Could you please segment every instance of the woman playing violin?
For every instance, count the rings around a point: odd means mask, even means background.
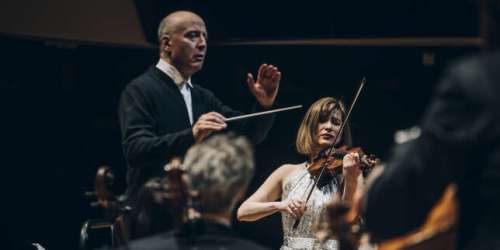
[[[300,126],[296,141],[296,147],[299,153],[308,156],[309,161],[298,164],[284,164],[273,172],[254,194],[249,197],[239,208],[237,215],[240,221],[255,221],[277,212],[281,212],[284,237],[281,249],[285,250],[292,249],[338,249],[336,240],[330,240],[323,244],[314,238],[314,234],[311,227],[321,220],[324,215],[325,208],[334,193],[338,193],[345,200],[351,201],[358,182],[362,181],[361,171],[358,165],[360,161],[357,153],[348,153],[343,156],[340,174],[328,179],[324,185],[314,185],[317,174],[310,171],[311,166],[317,165],[317,161],[324,152],[333,146],[350,145],[351,141],[349,130],[345,129],[343,135],[335,136],[340,130],[342,122],[346,117],[345,108],[342,102],[330,97],[326,97],[315,102],[308,110]],[[312,188],[313,190],[311,194],[306,204],[307,195]],[[297,227],[292,226],[300,219]]]

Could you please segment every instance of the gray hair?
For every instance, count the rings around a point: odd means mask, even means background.
[[[254,166],[253,151],[250,143],[245,137],[232,134],[216,135],[203,142],[192,147],[187,153],[183,164],[189,176],[189,188],[200,191],[200,200],[203,212],[214,213],[226,212],[234,207],[237,200],[238,193],[246,189],[254,173]]]

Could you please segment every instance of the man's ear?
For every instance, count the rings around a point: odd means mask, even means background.
[[[169,35],[165,34],[161,36],[160,43],[160,47],[162,48],[162,52],[169,53],[171,48],[171,39]]]

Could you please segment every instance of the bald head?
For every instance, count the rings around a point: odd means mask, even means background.
[[[166,62],[172,65],[180,72],[183,77],[187,79],[193,74],[197,72],[202,68],[207,49],[207,41],[208,37],[205,24],[201,17],[192,12],[186,11],[178,11],[170,14],[163,19],[158,29],[159,39],[159,46],[160,58]]]
[[[189,11],[176,11],[164,17],[159,26],[158,31],[158,38],[160,42],[163,35],[170,35],[183,29],[193,23],[205,25],[204,21],[201,17],[194,13]]]

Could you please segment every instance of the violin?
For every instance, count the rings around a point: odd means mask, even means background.
[[[186,171],[183,169],[180,158],[174,157],[169,164],[166,165],[164,169],[166,174],[163,189],[165,198],[170,209],[170,214],[174,224],[174,230],[179,234],[191,235],[194,231],[198,230],[200,226],[201,217],[199,201],[199,192],[188,189],[187,181],[188,179]]]
[[[165,178],[164,185],[162,191],[170,209],[171,217],[173,219],[174,229],[179,229],[186,219],[185,216],[185,210],[187,206],[188,195],[187,190],[187,185],[185,176],[185,172],[182,168],[181,162],[180,158],[173,158],[171,162],[164,167],[165,173]]]
[[[331,154],[324,152],[318,155],[308,166],[308,170],[311,176],[315,177],[319,176],[323,166],[326,166],[324,170],[323,175],[327,177],[334,177],[342,173],[343,160],[344,156],[350,153],[358,153],[360,161],[358,166],[363,173],[365,177],[373,167],[380,163],[380,159],[372,154],[366,154],[361,147],[349,147],[345,145],[335,149],[330,149],[335,151]]]
[[[189,229],[188,225],[199,217],[194,208],[197,200],[195,195],[188,190],[187,176],[186,171],[183,169],[180,158],[175,157],[162,169],[164,170],[163,177],[159,178],[154,178],[145,183],[139,190],[135,203],[131,221],[132,237],[137,238],[144,237],[171,230],[176,234],[190,232],[184,229]]]

